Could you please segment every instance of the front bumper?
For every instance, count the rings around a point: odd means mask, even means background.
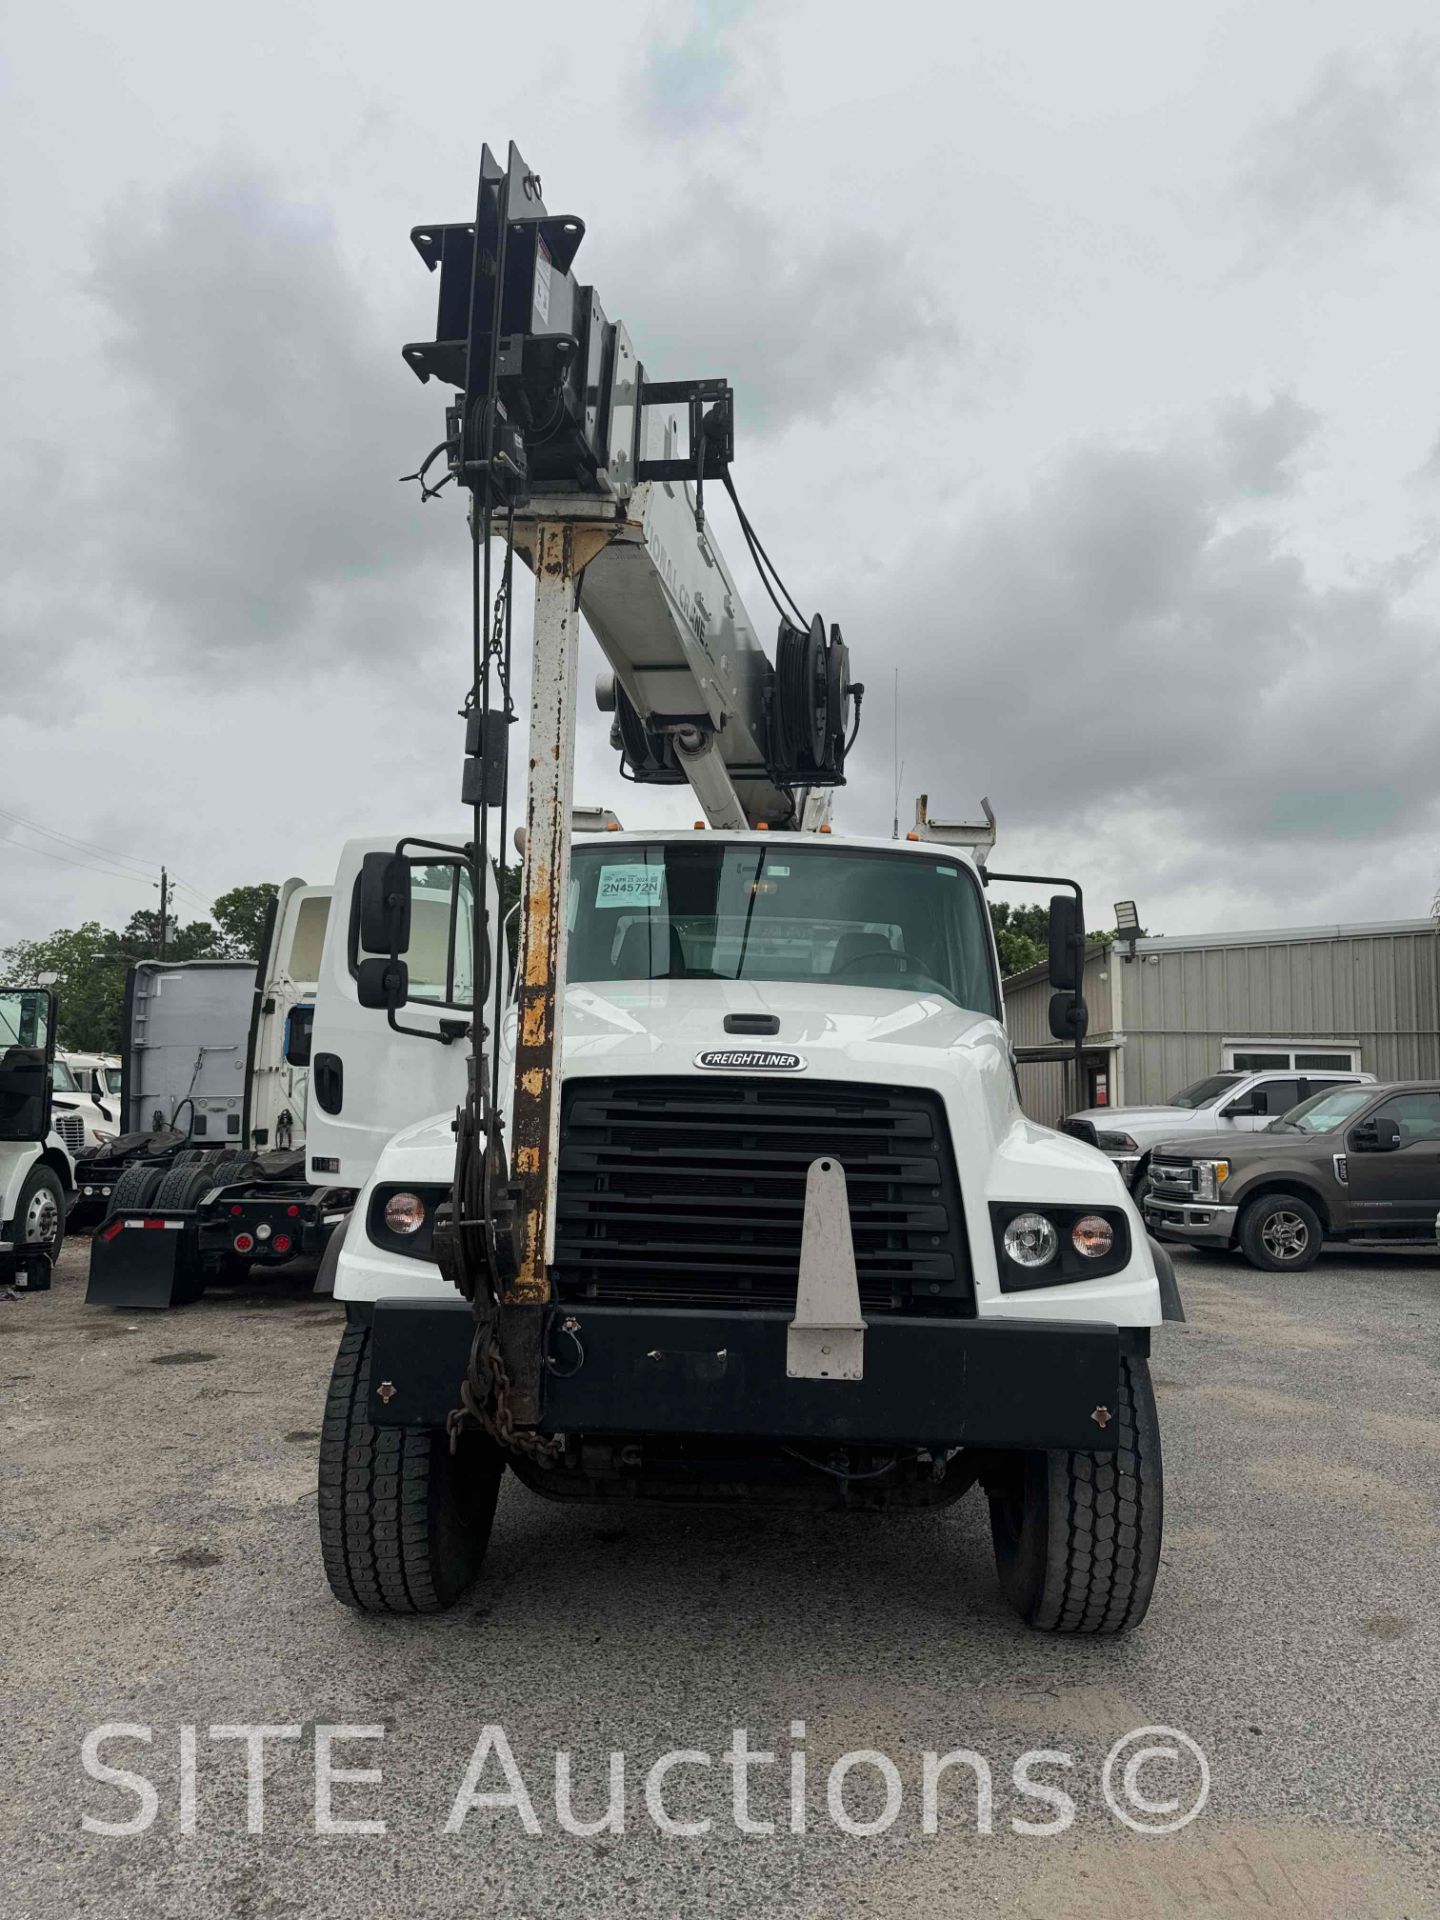
[[[1238,1207],[1221,1205],[1194,1199],[1179,1201],[1160,1200],[1147,1195],[1142,1206],[1147,1229],[1158,1237],[1178,1239],[1192,1243],[1229,1246],[1234,1237]]]
[[[1118,1388],[1121,1352],[1148,1353],[1149,1331],[1099,1323],[872,1315],[865,1334],[863,1379],[853,1382],[789,1378],[786,1369],[787,1312],[724,1311],[565,1304],[546,1310],[541,1430],[547,1433],[678,1434],[918,1446],[1113,1451],[1118,1443]],[[466,1303],[381,1299],[373,1306],[370,1417],[376,1425],[438,1427],[457,1404],[474,1325]]]

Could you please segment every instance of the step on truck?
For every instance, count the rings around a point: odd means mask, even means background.
[[[75,1196],[74,1163],[69,1148],[54,1126],[53,1101],[57,1006],[53,993],[38,987],[0,986],[0,1293],[46,1291],[66,1230],[67,1214]]]
[[[1167,1258],[1149,1240],[1120,1175],[1093,1143],[1032,1124],[1021,1110],[985,896],[992,829],[919,822],[903,842],[840,834],[828,814],[857,730],[859,702],[838,628],[783,615],[773,662],[760,644],[720,553],[709,507],[729,491],[762,579],[764,552],[733,491],[733,396],[724,380],[650,382],[624,328],[570,272],[583,223],[551,216],[514,146],[504,166],[484,151],[475,221],[415,228],[414,245],[440,277],[436,338],[404,348],[411,369],[459,390],[420,484],[470,489],[477,674],[467,704],[463,791],[471,832],[447,848],[403,843],[364,864],[354,912],[356,1010],[395,1044],[465,1055],[466,1094],[388,1141],[365,1182],[336,1264],[335,1293],[347,1310],[320,1442],[320,1546],[333,1593],[365,1612],[430,1612],[456,1602],[481,1570],[502,1474],[559,1501],[756,1502],[873,1512],[926,1510],[983,1491],[1003,1593],[1030,1625],[1059,1632],[1116,1633],[1143,1618],[1157,1571],[1162,1505],[1160,1442],[1148,1363],[1153,1332],[1180,1308]],[[507,834],[513,556],[535,574],[535,607],[517,978],[468,1003],[458,985],[486,930],[454,921],[454,960],[412,967],[416,898],[439,860],[482,873]],[[573,845],[569,829],[580,614],[612,669],[600,697],[629,779],[689,786],[702,818],[678,831],[609,832]],[[1084,1031],[1081,890],[1063,880],[1051,906],[1052,1031],[1071,1056]]]

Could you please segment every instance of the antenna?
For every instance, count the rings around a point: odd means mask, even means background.
[[[898,742],[899,734],[899,667],[894,670],[894,690],[892,720],[892,765],[894,772],[894,800],[892,824],[892,840],[899,840],[899,802],[903,764],[899,758]]]

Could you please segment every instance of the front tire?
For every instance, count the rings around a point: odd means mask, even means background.
[[[1121,1356],[1116,1453],[1049,1451],[1017,1455],[1010,1473],[988,1489],[997,1570],[1003,1594],[1028,1625],[1044,1632],[1115,1635],[1138,1625],[1148,1609],[1158,1568],[1163,1519],[1163,1475],[1159,1429],[1148,1366],[1144,1359]]]
[[[335,1362],[322,1429],[319,1477],[319,1528],[325,1574],[336,1599],[360,1612],[395,1614],[435,1613],[454,1605],[478,1575],[488,1543],[505,1460],[489,1436],[468,1429],[453,1454],[444,1429],[379,1427],[370,1422],[370,1329],[357,1325],[345,1330]]]
[[[1324,1228],[1312,1204],[1291,1193],[1274,1193],[1261,1196],[1250,1203],[1240,1218],[1238,1243],[1246,1261],[1260,1270],[1276,1272],[1297,1272],[1312,1268],[1320,1256]]]
[[[66,1209],[65,1193],[59,1177],[49,1166],[36,1165],[31,1170],[22,1188],[16,1212],[16,1224],[20,1243],[41,1246],[53,1264],[58,1258],[65,1235]]]

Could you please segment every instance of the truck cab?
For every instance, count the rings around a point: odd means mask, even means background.
[[[1036,1484],[1032,1462],[1101,1448],[1111,1477],[1121,1432],[1155,1494],[1146,1357],[1174,1286],[1115,1167],[1086,1143],[1028,1121],[1020,1106],[980,868],[961,850],[808,832],[607,833],[572,845],[556,1223],[538,1451],[517,1449],[503,1459],[532,1490],[559,1498],[751,1497],[917,1506],[956,1498],[978,1480],[990,1496],[1001,1570],[1016,1605],[1039,1625],[1113,1631],[1142,1606],[1154,1568],[1148,1552],[1107,1565],[1095,1607],[1037,1595],[1030,1555],[1039,1511],[1069,1509],[1070,1488]],[[351,1414],[437,1451],[464,1377],[473,1319],[434,1257],[456,1182],[453,1108],[407,1127],[381,1151],[358,1201],[334,1280],[351,1322],[336,1379],[364,1400]],[[404,1016],[433,1020],[456,967],[428,962]],[[359,1605],[336,1514],[326,1558],[337,1593]],[[517,1039],[513,1004],[500,1032],[502,1087]]]
[[[58,1053],[51,1063],[52,1105],[52,1124],[73,1157],[94,1152],[108,1144],[118,1133],[118,1125],[90,1093],[87,1080],[80,1077],[68,1057]]]
[[[49,1285],[51,1267],[64,1237],[67,1210],[74,1191],[74,1161],[68,1147],[55,1130],[52,1119],[56,1008],[54,996],[42,988],[4,987],[0,989],[0,1287],[39,1292]]]

